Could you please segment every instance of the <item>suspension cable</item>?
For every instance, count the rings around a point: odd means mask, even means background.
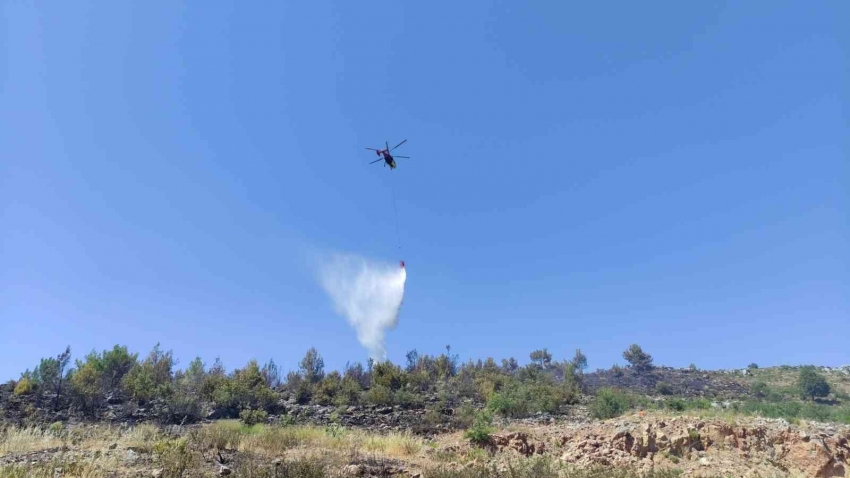
[[[393,203],[395,220],[396,235],[397,243],[397,247],[399,251],[401,250],[400,241],[399,226],[397,209],[396,205],[396,201],[394,189],[394,184],[391,179],[391,187]]]

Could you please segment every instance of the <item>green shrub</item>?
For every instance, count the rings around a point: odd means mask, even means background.
[[[523,393],[514,386],[500,392],[493,393],[487,403],[487,408],[493,412],[506,417],[523,417],[529,415],[529,403]]]
[[[170,394],[171,390],[172,371],[174,363],[172,351],[164,352],[159,349],[161,345],[157,344],[144,361],[135,365],[124,377],[123,382],[125,388],[132,398],[140,403],[144,403],[156,398],[165,398]]]
[[[476,411],[475,407],[469,404],[464,404],[455,410],[452,416],[452,420],[459,428],[468,428],[472,426],[476,417],[480,412]]]
[[[571,388],[576,384],[558,384],[545,375],[532,375],[523,381],[519,379],[512,378],[505,382],[501,390],[491,394],[486,407],[491,411],[502,416],[518,418],[527,416],[533,413],[542,412],[555,413],[559,412],[562,406],[566,404],[575,403],[577,393]]]
[[[665,400],[664,404],[667,409],[675,411],[683,411],[687,408],[687,404],[684,400],[677,398],[672,398]]]
[[[305,380],[301,380],[295,384],[292,392],[297,404],[306,404],[310,402],[312,398],[313,392],[312,387],[310,382]]]
[[[96,355],[90,355],[86,362],[77,361],[77,368],[70,381],[71,387],[76,401],[84,411],[91,411],[98,407],[103,403],[104,395],[102,386],[103,378],[103,373]]]
[[[406,382],[406,374],[400,367],[387,360],[387,361],[374,364],[372,372],[372,384],[387,388],[392,391],[399,390]]]
[[[334,399],[334,404],[338,406],[346,406],[358,404],[360,394],[362,390],[359,383],[354,379],[346,376],[342,381],[341,386],[339,391]]]
[[[406,390],[399,390],[394,393],[394,403],[408,409],[420,409],[424,407],[424,397]]]
[[[322,381],[315,386],[315,392],[312,397],[312,402],[322,405],[330,405],[335,402],[336,397],[340,392],[342,388],[342,377],[339,372],[333,371],[326,375]]]
[[[465,437],[467,438],[472,442],[478,444],[484,444],[490,441],[490,437],[493,432],[492,424],[493,418],[489,411],[485,410],[476,415],[471,427],[465,432]]]
[[[198,460],[191,452],[188,447],[186,438],[179,438],[171,440],[162,440],[155,443],[153,447],[153,454],[158,465],[163,471],[163,476],[170,477],[182,477],[186,471],[196,468],[198,464]]]
[[[55,437],[59,437],[60,438],[66,435],[66,431],[65,426],[62,422],[58,421],[51,424],[48,429],[49,433]]]
[[[825,397],[829,395],[830,391],[830,387],[823,376],[817,373],[813,367],[802,367],[799,373],[798,380],[799,390],[802,398],[810,398],[813,400],[818,397]]]
[[[242,422],[247,425],[251,426],[256,424],[265,423],[268,419],[268,413],[263,410],[258,410],[246,409],[241,411],[239,415]]]
[[[256,360],[251,360],[244,368],[235,370],[228,377],[216,365],[205,378],[203,384],[203,395],[212,401],[220,408],[226,411],[227,416],[234,417],[243,409],[254,409],[272,411],[277,407],[278,395],[269,388],[266,379]]]
[[[626,394],[620,391],[613,389],[603,388],[598,391],[595,399],[590,408],[593,416],[598,419],[607,419],[616,417],[621,415],[631,407],[632,399]]]
[[[381,385],[375,385],[366,393],[366,399],[368,403],[379,406],[387,406],[393,404],[393,396],[391,391],[388,387]]]
[[[93,351],[88,354],[83,361],[76,360],[76,370],[71,379],[71,385],[75,399],[82,409],[89,412],[102,406],[104,400],[107,396],[112,395],[120,389],[124,378],[130,371],[137,366],[137,354],[131,354],[125,346],[115,345],[112,350],[105,350],[101,353]],[[140,391],[133,389],[134,393]]]
[[[754,370],[759,368],[759,366],[755,363],[750,363],[747,368],[750,370]]]
[[[283,427],[292,426],[296,424],[295,418],[291,415],[288,414],[280,416],[278,423],[279,426]]]
[[[752,384],[750,388],[754,396],[761,399],[766,398],[770,390],[769,386],[765,383],[760,381]]]
[[[699,442],[701,437],[700,438],[700,434],[697,430],[693,429],[689,429],[691,430],[688,430],[688,439],[690,444],[693,444]]]
[[[665,382],[656,382],[655,389],[656,393],[663,395],[673,395],[673,389],[671,385]]]
[[[29,395],[34,391],[34,386],[31,380],[26,377],[22,377],[17,383],[14,389],[13,393],[18,396]]]

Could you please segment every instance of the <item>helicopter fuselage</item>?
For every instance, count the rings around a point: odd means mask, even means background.
[[[393,156],[386,152],[381,152],[386,164],[387,165],[392,169],[396,169],[396,164],[394,159]]]

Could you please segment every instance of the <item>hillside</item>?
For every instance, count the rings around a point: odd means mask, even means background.
[[[500,476],[507,466],[529,467],[525,476],[594,476],[598,467],[652,476],[740,474],[754,469],[770,476],[844,476],[850,451],[848,444],[850,367],[782,367],[716,371],[673,368],[653,365],[651,356],[634,345],[623,354],[630,365],[584,373],[586,359],[579,350],[572,359],[555,362],[545,349],[530,353],[531,363],[521,366],[513,359],[460,362],[448,352],[434,357],[411,351],[404,366],[386,362],[349,365],[344,371],[326,371],[320,354],[313,348],[306,353],[298,369],[283,376],[273,362],[261,366],[254,361],[228,373],[218,361],[209,368],[198,359],[183,370],[175,369],[171,353],[156,348],[142,360],[122,346],[98,353],[94,352],[71,365],[69,351],[43,361],[16,380],[0,386],[0,476],[54,476],[47,471],[62,467],[64,476],[137,476],[140,470],[165,476],[203,476],[215,473],[223,457],[238,476],[331,476],[336,473],[442,476]],[[282,463],[321,468],[321,475],[280,474]]]

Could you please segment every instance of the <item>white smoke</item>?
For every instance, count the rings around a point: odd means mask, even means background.
[[[385,340],[386,332],[396,327],[403,298],[406,278],[406,269],[396,264],[377,263],[357,256],[338,254],[326,260],[321,268],[321,282],[323,287],[330,296],[338,313],[344,316],[355,329],[360,343],[369,350],[370,357],[378,361],[386,359]]]

